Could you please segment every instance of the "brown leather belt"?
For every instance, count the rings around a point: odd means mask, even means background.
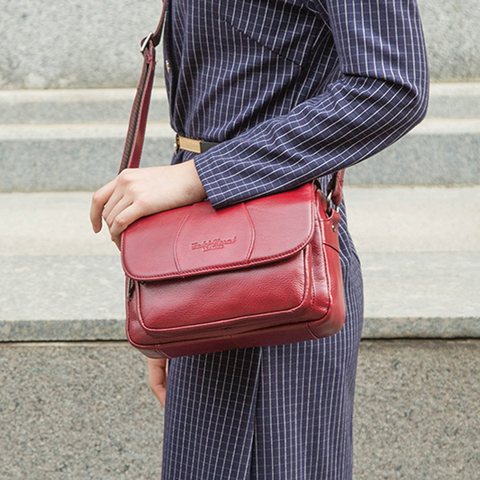
[[[196,140],[183,137],[177,134],[174,146],[175,153],[178,153],[178,150],[183,150],[199,154],[199,153],[203,153],[215,146],[219,144],[215,142],[209,142],[201,140]]]

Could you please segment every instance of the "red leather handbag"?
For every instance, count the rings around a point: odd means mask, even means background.
[[[345,318],[344,294],[339,255],[338,233],[339,213],[330,205],[341,202],[343,171],[333,176],[327,197],[314,181],[292,190],[248,201],[216,211],[208,201],[159,213],[137,220],[122,235],[122,262],[126,275],[126,331],[130,343],[151,358],[169,358],[239,348],[283,344],[319,338],[335,334],[342,328]],[[155,61],[155,49],[160,39],[162,19],[156,31],[143,40],[144,67],[131,116],[125,149],[120,169],[139,167]]]

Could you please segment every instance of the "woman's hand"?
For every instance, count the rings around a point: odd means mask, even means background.
[[[150,388],[157,398],[163,407],[165,408],[166,392],[167,386],[168,364],[166,359],[156,359],[148,358],[148,368],[149,380]]]
[[[206,198],[206,194],[195,167],[194,160],[174,165],[148,168],[128,169],[121,172],[116,178],[99,189],[93,196],[90,214],[93,230],[97,233],[102,229],[102,216],[107,224],[113,241],[120,249],[120,234],[132,223],[139,218],[162,211],[199,202]]]

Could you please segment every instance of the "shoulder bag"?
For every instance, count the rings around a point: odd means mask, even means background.
[[[241,348],[282,344],[316,339],[335,334],[342,328],[345,318],[344,293],[339,255],[338,226],[340,215],[335,206],[341,202],[343,175],[342,171],[333,176],[326,195],[322,192],[317,182],[313,181],[292,190],[246,201],[236,205],[216,210],[206,201],[141,218],[128,227],[122,235],[121,248],[122,263],[126,276],[126,331],[129,343],[151,358],[168,358]],[[142,41],[141,50],[144,56],[144,66],[133,107],[120,170],[139,167],[155,66],[155,48],[160,40],[165,6],[157,30]]]

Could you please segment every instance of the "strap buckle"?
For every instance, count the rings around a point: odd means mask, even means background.
[[[327,209],[326,211],[329,216],[332,212],[332,209],[338,211],[339,208],[338,205],[334,205],[332,201],[333,194],[333,190],[330,190],[327,195],[326,198]]]
[[[332,212],[334,210],[338,212],[340,208],[340,206],[333,203],[333,197],[335,190],[337,179],[337,174],[334,174],[327,187],[327,190],[325,198],[326,200],[326,212],[329,216]],[[314,182],[316,183],[317,187],[321,192],[322,186],[319,178],[315,178]]]
[[[145,38],[142,42],[140,48],[140,52],[143,53],[148,44],[148,43],[152,38],[154,34],[155,33],[151,32]]]

